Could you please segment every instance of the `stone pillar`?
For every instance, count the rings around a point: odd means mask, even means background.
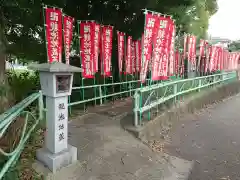
[[[30,66],[30,69],[39,70],[40,74],[40,80],[41,84],[42,92],[46,97],[46,125],[47,131],[45,137],[45,146],[37,151],[37,159],[46,166],[53,172],[55,172],[60,169],[69,165],[77,161],[77,148],[72,146],[68,144],[68,96],[71,95],[73,76],[73,72],[81,72],[81,69],[76,67],[70,66],[59,62],[55,62],[51,64],[46,63],[38,65],[34,65]]]

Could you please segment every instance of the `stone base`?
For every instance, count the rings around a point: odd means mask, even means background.
[[[36,157],[37,155],[37,160],[44,164],[46,166],[54,173],[62,168],[74,163],[77,161],[77,148],[70,145],[67,146],[69,147],[65,150],[59,153],[55,154],[53,154],[46,149],[47,148],[42,148],[38,150],[37,149]]]

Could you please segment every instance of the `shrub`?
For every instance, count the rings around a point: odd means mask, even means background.
[[[28,96],[32,93],[37,91],[40,90],[40,85],[39,74],[38,72],[28,71],[8,71],[7,74],[7,78],[12,92],[15,99],[15,104],[22,100]]]
[[[7,71],[5,79],[0,82],[0,114],[2,113],[12,106],[16,104],[28,96],[32,93],[40,89],[39,74],[35,72],[29,71],[16,71],[10,70],[12,71]],[[0,147],[8,152],[13,150],[15,148],[19,141],[21,134],[24,122],[24,117],[20,116],[13,121],[5,133],[0,139]],[[30,173],[26,173],[28,169],[25,168],[24,164],[27,164],[22,162],[22,159],[26,159],[26,154],[30,156],[30,153],[32,156],[33,152],[31,154],[30,151],[25,152],[27,148],[33,144],[37,144],[35,142],[33,143],[29,142],[24,150],[25,151],[21,154],[20,161],[17,161],[8,171],[5,175],[4,180],[21,179],[26,179],[26,174],[32,174]],[[2,156],[0,153],[0,170],[8,159],[8,157]],[[33,135],[39,130],[39,126],[31,136],[29,141],[33,140]],[[28,126],[27,124],[27,129],[32,126],[33,120],[30,120]],[[30,159],[28,159],[30,164]]]

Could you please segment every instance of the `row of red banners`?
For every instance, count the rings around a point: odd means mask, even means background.
[[[192,64],[192,70],[196,70],[197,67],[202,72],[221,70],[228,70],[236,68],[240,55],[237,53],[230,53],[226,50],[217,46],[211,46],[204,40],[200,40],[200,46],[198,64],[196,64],[196,44],[197,38],[192,35],[186,35],[184,38],[184,48],[182,53],[175,49],[174,45],[176,31],[174,21],[169,17],[159,15],[159,14],[147,13],[145,15],[145,22],[144,33],[140,40],[133,40],[131,36],[126,37],[125,33],[121,32],[117,32],[118,51],[118,65],[120,73],[130,74],[139,73],[141,81],[144,82],[148,71],[151,71],[151,76],[152,80],[165,80],[169,77],[178,74],[183,74],[184,68],[184,59],[187,58],[188,62]],[[89,22],[82,22],[78,23],[80,31],[80,54],[82,62],[83,74],[82,72],[84,78],[94,78],[95,73],[99,71],[99,56],[100,54],[101,69],[102,75],[106,77],[111,76],[111,62],[112,50],[113,28],[112,26],[103,26],[95,22]],[[74,18],[64,15],[60,9],[54,8],[46,8],[45,11],[46,33],[48,62],[51,63],[55,61],[62,62],[62,35],[63,37],[66,64],[69,64],[70,50],[73,34],[73,30]]]
[[[188,61],[192,63],[193,67],[198,67],[199,71],[204,72],[211,72],[219,70],[231,70],[236,69],[238,65],[238,61],[240,57],[240,54],[235,52],[231,53],[226,49],[220,46],[216,45],[213,46],[209,44],[206,40],[200,40],[200,46],[199,50],[198,59],[199,64],[197,66],[196,61],[196,38],[191,35],[186,35],[185,37],[185,41],[183,42],[189,42],[188,44],[184,46],[184,50],[185,50],[187,45],[188,45],[188,58],[187,56]],[[186,54],[186,51],[184,51],[184,58]]]
[[[78,24],[80,31],[80,54],[82,62],[83,74],[83,78],[93,78],[95,73],[98,72],[98,61],[99,53],[102,60],[101,66],[102,70],[104,76],[111,76],[111,67],[112,45],[113,27],[109,26],[102,26],[94,22],[81,22]],[[55,61],[62,62],[62,30],[63,32],[64,47],[65,53],[65,58],[66,64],[69,64],[70,50],[73,34],[73,30],[74,18],[67,16],[62,13],[61,9],[55,8],[46,8],[45,11],[46,32],[47,48],[48,62],[51,63]],[[63,23],[63,29],[62,26],[62,21]]]
[[[174,75],[174,48],[175,28],[174,21],[170,17],[160,16],[157,14],[147,13],[145,17],[145,23],[146,23],[144,31],[143,50],[143,56],[142,63],[143,67],[141,69],[140,78],[143,83],[146,78],[148,68],[152,69],[152,80],[166,80],[170,76]]]

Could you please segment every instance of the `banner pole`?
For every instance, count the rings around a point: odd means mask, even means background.
[[[63,13],[62,18],[62,24],[63,30],[62,28],[63,34],[63,38],[64,36],[64,32],[65,34],[64,27],[65,29],[64,24],[64,19],[65,15]],[[66,45],[64,41],[64,53],[65,57],[64,55],[65,63],[66,65],[66,53],[65,48],[66,50]],[[68,106],[70,116],[72,113],[72,106]],[[71,103],[71,96],[68,96],[68,103]],[[69,56],[68,58],[70,58]],[[73,29],[72,30],[73,32]],[[70,65],[70,62],[69,63]]]
[[[115,92],[114,85],[113,86],[114,82],[113,76],[114,72],[111,77],[112,79],[112,94],[116,93]],[[115,100],[113,95],[112,98],[113,104]],[[113,68],[112,71],[113,73]]]
[[[84,85],[84,80],[83,75],[81,79],[82,87],[83,87],[82,90],[82,100],[84,101],[85,100],[85,96]],[[86,107],[85,103],[83,103],[84,105],[84,112],[86,112]]]
[[[131,68],[131,78],[129,87],[130,89],[130,98],[132,95],[132,84],[133,82],[132,81],[134,80],[134,76],[133,67],[134,69],[133,64],[133,57],[132,59],[133,55],[133,40],[132,40],[130,45],[131,47],[131,58],[130,56],[131,60],[131,64],[130,62]]]
[[[112,63],[113,65],[112,60],[112,53],[111,54],[111,60],[110,58],[111,67],[110,65],[111,73],[112,73],[110,77],[111,78],[112,88],[112,94],[116,93],[115,92],[114,83],[114,77],[113,79],[114,74],[115,70],[114,72],[115,69],[113,69]],[[113,42],[112,38],[113,40],[113,28],[112,30],[112,34],[111,43],[111,48],[113,43]],[[113,94],[112,98],[113,104],[115,100],[114,95]],[[107,26],[112,27],[110,25]],[[112,48],[111,51],[112,52]]]
[[[48,44],[47,40],[46,31],[46,21],[45,12],[46,14],[45,8],[47,8],[47,6],[43,4],[42,3],[43,16],[44,24],[44,28],[45,42],[46,42],[45,45],[47,57],[47,62],[49,60],[48,51],[47,44]]]
[[[128,95],[127,88],[128,90],[127,85],[128,87],[127,79],[127,75],[128,77],[127,72],[127,66],[126,62],[127,58],[126,56],[127,44],[127,36],[124,36],[124,42],[125,46],[124,44],[125,49],[124,47],[124,52],[125,64],[124,62],[125,68],[125,76],[124,87],[125,89],[123,90],[127,92],[126,93],[125,96],[128,97]]]
[[[122,80],[120,70],[119,71],[119,80],[120,84],[119,89],[120,87],[120,92],[123,92],[122,91]],[[122,98],[122,93],[120,95],[121,100]]]
[[[149,63],[150,67],[149,66],[150,80],[148,83],[149,88],[151,88],[152,82],[152,72],[153,60],[151,56],[150,62],[152,63]],[[148,111],[148,121],[152,120],[151,119],[151,107]],[[152,41],[152,54],[154,50],[154,45]],[[150,102],[151,99],[149,99],[149,103],[151,103],[151,100]],[[149,12],[153,13],[155,12],[151,11]]]
[[[96,84],[96,71],[97,67],[93,68],[92,68],[94,73],[94,77],[93,81],[94,85],[94,99],[95,107],[97,104],[96,96],[97,97],[96,87],[97,89]],[[95,38],[96,34],[96,24],[94,20],[92,20],[92,23],[95,23],[93,27],[94,27],[93,32],[94,32],[94,36],[93,40],[94,44],[92,48],[93,50],[94,48],[94,52],[95,50],[95,40],[96,36]],[[95,63],[94,59],[95,61],[95,57],[94,55],[93,57],[93,64]],[[94,53],[95,56],[95,53],[99,54],[97,53],[99,52],[95,52]],[[98,63],[95,64],[95,65],[96,66]],[[99,36],[99,33],[98,34]],[[98,61],[98,58],[97,59]]]
[[[82,101],[86,100],[85,99],[84,88],[84,82],[83,71],[81,74],[81,85],[82,87],[80,91],[80,95],[82,95]],[[79,41],[79,48],[80,52],[79,50],[80,54],[79,53],[80,57],[80,63],[82,68],[83,68],[81,54],[81,44],[80,40],[81,42],[80,31],[80,25],[81,21],[78,22],[78,27]],[[83,109],[84,113],[86,108],[85,106],[85,103],[83,103],[83,107],[84,105]],[[85,69],[82,70],[85,71]]]
[[[120,94],[120,99],[122,99],[122,92],[121,94],[122,88],[122,83],[121,74],[122,68],[121,70],[120,64],[123,64],[123,61],[123,59],[120,59],[119,58],[119,52],[120,54],[119,49],[120,43],[123,43],[121,42],[120,42],[119,33],[121,32],[117,31],[117,44],[118,48],[117,46],[118,54],[118,71],[120,86],[119,84]],[[122,58],[121,56],[120,58]],[[121,60],[122,60],[121,62],[120,60]]]
[[[106,89],[106,79],[105,68],[104,70],[105,66],[104,54],[103,49],[103,37],[101,38],[102,40],[102,65],[103,75],[104,79],[103,77],[103,82],[104,96],[104,103],[106,103],[106,92],[107,94]]]
[[[106,84],[106,76],[104,71],[104,85],[103,83],[104,91],[104,102],[105,104],[107,100],[106,97],[107,93]]]
[[[128,75],[126,71],[125,79],[125,83],[126,81],[125,86],[125,90],[127,91],[128,89]],[[126,97],[129,97],[129,93],[127,92],[126,93]]]
[[[141,69],[145,70],[143,69],[144,61],[143,63],[144,59],[144,40],[146,32],[145,33],[146,21],[146,17],[147,11],[145,8],[144,13],[144,33],[141,44],[142,48],[141,48],[142,50],[141,55],[142,53],[141,62],[140,76],[140,80],[141,82],[140,86],[141,90],[143,88],[143,84],[141,78],[141,73],[143,73]],[[141,112],[143,99],[142,96],[142,92],[140,95],[139,110],[140,108],[139,115],[139,125],[142,125],[142,110]],[[143,77],[143,74],[142,75]]]
[[[96,96],[97,98],[96,92],[97,94],[96,89],[96,72],[94,75],[94,90],[95,104],[96,107],[97,103]]]
[[[131,77],[130,86],[129,85],[130,89],[130,98],[132,95],[132,86],[133,82],[132,82],[134,79],[134,75],[132,71]]]

